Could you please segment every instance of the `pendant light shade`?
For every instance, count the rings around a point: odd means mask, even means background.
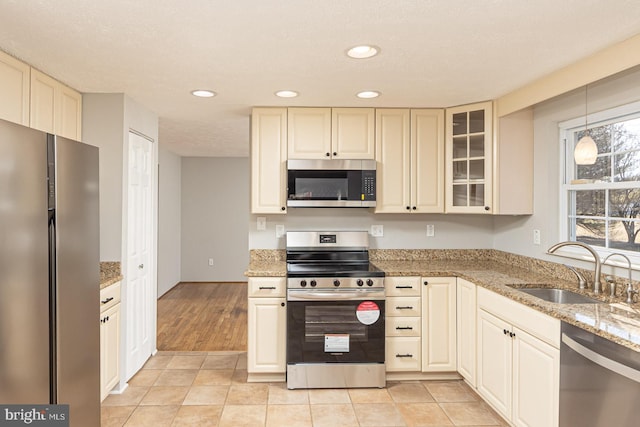
[[[581,165],[591,165],[595,164],[597,157],[598,152],[596,142],[588,135],[584,135],[578,142],[574,150],[574,157],[576,164]]]
[[[588,113],[588,84],[585,88],[585,135],[579,140],[574,149],[574,159],[577,165],[594,165],[597,159],[598,150],[595,142],[589,134],[587,121]]]

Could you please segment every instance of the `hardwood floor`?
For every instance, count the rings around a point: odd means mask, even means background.
[[[161,351],[246,351],[247,339],[247,282],[217,283],[181,282],[160,298],[157,305],[158,327],[157,348]]]

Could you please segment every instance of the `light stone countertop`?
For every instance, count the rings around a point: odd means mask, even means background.
[[[122,280],[124,278],[121,274],[121,262],[100,262],[100,290],[115,283]]]
[[[516,301],[556,318],[584,329],[629,348],[640,352],[640,302],[632,305],[625,304],[620,294],[615,298],[603,295],[595,296],[592,292],[579,290],[573,273],[559,264],[493,250],[370,250],[370,261],[388,276],[437,276],[460,277]],[[604,301],[604,304],[555,304],[518,291],[518,287],[540,287],[540,285],[564,288]],[[273,251],[272,257],[257,255],[252,251],[250,265],[245,273],[246,277],[286,277],[286,265],[283,251]],[[589,270],[581,270],[589,279],[592,284]]]

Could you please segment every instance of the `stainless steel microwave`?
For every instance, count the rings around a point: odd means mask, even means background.
[[[287,160],[287,207],[376,207],[376,160]]]

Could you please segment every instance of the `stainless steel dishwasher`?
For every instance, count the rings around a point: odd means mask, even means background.
[[[611,427],[636,427],[640,425],[640,353],[584,330],[563,322],[561,330],[560,373],[560,400],[559,405],[560,427]]]

